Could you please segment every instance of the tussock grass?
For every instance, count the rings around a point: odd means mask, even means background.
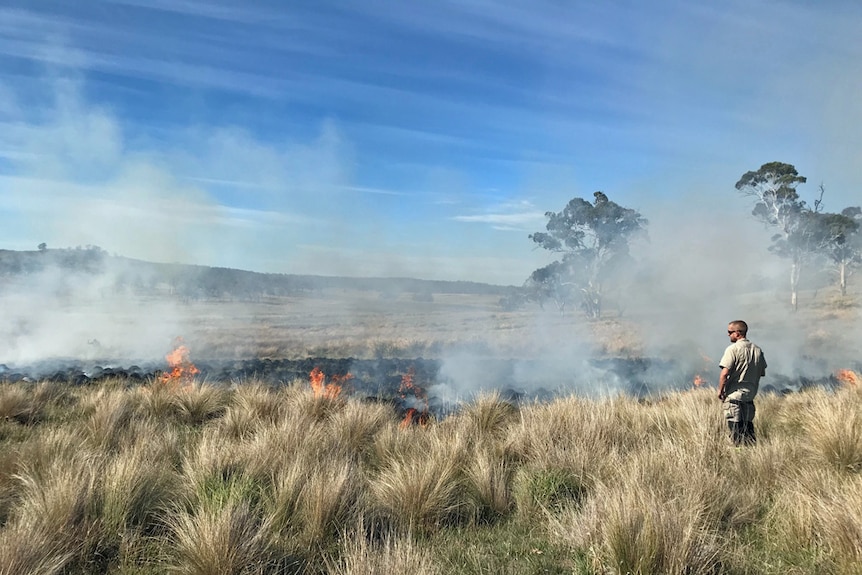
[[[862,409],[860,405],[862,394],[852,389],[842,389],[834,396],[828,397],[822,392],[816,395],[802,422],[802,428],[810,440],[810,448],[815,457],[836,468],[854,473],[862,470]]]
[[[226,407],[227,397],[224,389],[209,384],[196,382],[192,385],[181,389],[174,395],[176,406],[176,412],[181,421],[189,425],[200,425],[222,414]]]
[[[433,532],[448,522],[454,521],[464,505],[462,472],[467,442],[464,436],[451,433],[441,426],[429,430],[408,428],[406,436],[412,436],[413,442],[399,445],[370,480],[369,487],[373,513],[387,521],[392,527],[404,532]]]
[[[145,415],[157,420],[163,421],[176,415],[177,409],[177,405],[175,397],[175,391],[169,386],[160,383],[156,381],[151,381],[149,385],[140,387],[133,392],[137,397],[140,403],[141,409]]]
[[[64,387],[56,384],[45,382],[34,384],[16,384],[0,383],[0,420],[8,420],[27,425],[38,423],[50,415],[52,410],[67,403],[69,398]]]
[[[300,380],[295,380],[284,390],[285,409],[291,412],[297,412],[318,422],[326,420],[344,408],[347,403],[346,395],[338,395],[334,396],[312,393],[308,381]]]
[[[97,459],[89,462],[81,458],[42,467],[24,464],[16,477],[20,484],[19,497],[10,525],[9,534],[21,545],[12,553],[12,558],[30,556],[25,538],[25,533],[40,538],[56,560],[86,562],[97,536],[93,522],[97,512],[98,500],[97,470],[101,464]]]
[[[758,445],[738,450],[730,444],[714,391],[699,389],[650,400],[562,398],[548,403],[516,406],[487,393],[446,418],[404,428],[392,406],[352,398],[316,396],[304,380],[276,390],[253,382],[231,388],[209,383],[182,389],[114,381],[84,389],[44,384],[0,385],[0,407],[9,415],[0,428],[0,573],[240,573],[649,573],[859,573],[862,562],[862,412],[858,390],[810,390],[784,397],[767,395],[758,398]]]
[[[175,543],[172,570],[177,573],[188,575],[227,575],[264,573],[271,558],[270,548],[266,531],[261,528],[259,519],[247,503],[233,500],[227,502],[224,506],[200,509],[193,513],[180,512],[170,518],[172,535]]]
[[[116,544],[129,531],[148,533],[154,531],[160,526],[169,506],[175,501],[179,491],[179,478],[170,465],[170,461],[155,455],[140,447],[119,454],[108,462],[104,469],[104,473],[101,483],[101,527],[107,536],[117,538]]]
[[[506,517],[513,507],[512,484],[513,466],[490,447],[478,447],[468,460],[464,472],[465,487],[467,491],[467,499],[474,520],[478,522],[489,522]]]
[[[435,554],[426,548],[421,547],[410,538],[402,538],[393,533],[389,533],[383,536],[380,541],[372,542],[365,535],[365,529],[361,527],[357,532],[345,535],[342,554],[337,560],[327,560],[327,571],[333,575],[384,575],[406,573],[413,575],[441,575],[446,572],[435,559]]]
[[[364,404],[351,399],[342,410],[334,414],[331,421],[327,427],[328,432],[332,435],[332,445],[351,457],[368,458],[375,438],[381,430],[393,421],[395,415],[390,406],[379,404]]]
[[[506,435],[510,425],[517,421],[518,409],[511,403],[503,400],[497,391],[481,394],[462,411],[462,418],[466,424],[465,432],[470,433],[478,442],[485,438],[497,439]]]
[[[284,404],[280,397],[275,391],[259,382],[248,382],[236,388],[232,396],[230,403],[226,406],[224,416],[219,419],[219,426],[224,434],[237,438],[252,435],[260,429],[275,424],[281,416]]]
[[[135,398],[122,390],[106,388],[102,388],[94,394],[86,396],[82,404],[82,409],[89,414],[84,427],[84,434],[96,448],[107,451],[115,449],[135,415],[137,408]]]
[[[0,418],[7,420],[12,420],[21,423],[27,423],[32,420],[33,408],[33,403],[30,392],[22,386],[17,386],[9,384],[0,384]]]
[[[65,542],[57,540],[53,533],[48,533],[30,524],[19,525],[15,524],[9,526],[0,533],[0,575],[15,575],[28,574],[53,575],[61,573],[74,557],[75,553]]]

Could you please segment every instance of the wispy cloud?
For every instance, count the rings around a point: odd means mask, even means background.
[[[764,5],[738,0],[711,5],[672,0],[655,4],[502,0],[450,2],[283,3],[271,0],[237,3],[224,0],[103,0],[81,3],[47,0],[0,8],[0,158],[5,214],[44,214],[40,223],[15,221],[15,234],[43,238],[50,229],[59,243],[100,243],[109,237],[95,228],[67,225],[50,205],[81,206],[131,224],[123,227],[105,216],[104,230],[134,231],[139,243],[124,240],[123,249],[167,251],[170,241],[210,244],[195,255],[259,255],[259,262],[288,261],[302,239],[314,235],[330,254],[343,246],[383,253],[394,246],[444,260],[442,252],[501,249],[515,254],[531,248],[517,233],[540,230],[546,210],[560,209],[569,198],[603,188],[615,200],[645,211],[654,199],[695,189],[708,195],[726,194],[742,172],[774,159],[796,163],[804,175],[826,183],[831,207],[857,203],[862,177],[854,167],[862,160],[860,87],[862,6],[855,3],[808,4],[783,0]],[[197,213],[199,225],[167,213],[173,207]],[[251,227],[272,231],[251,238]]]
[[[457,222],[490,224],[495,229],[507,231],[519,231],[532,230],[540,225],[546,218],[545,213],[538,210],[527,200],[513,203],[503,204],[490,209],[486,212],[468,215],[456,215],[452,219]]]

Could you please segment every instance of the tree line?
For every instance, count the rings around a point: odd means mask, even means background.
[[[517,308],[530,301],[542,306],[552,303],[561,311],[578,304],[588,318],[597,319],[601,316],[606,295],[622,284],[622,279],[633,270],[630,246],[637,238],[647,235],[648,221],[639,212],[611,201],[605,193],[597,191],[592,202],[575,197],[559,212],[547,212],[545,230],[527,236],[539,247],[559,255],[558,259],[532,272],[519,290],[500,300],[504,308]],[[797,311],[800,280],[806,269],[828,269],[834,272],[838,289],[842,297],[847,293],[848,278],[862,263],[862,208],[855,206],[833,213],[823,211],[825,188],[821,183],[816,197],[811,204],[800,197],[797,187],[807,181],[791,163],[771,162],[762,165],[758,170],[745,172],[734,186],[741,196],[754,200],[753,217],[774,231],[768,251],[788,263],[790,308]]]

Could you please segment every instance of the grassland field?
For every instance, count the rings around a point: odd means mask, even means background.
[[[427,424],[405,426],[389,405],[316,395],[304,379],[276,388],[262,381],[231,388],[212,381],[172,387],[153,380],[142,386],[118,379],[83,388],[38,382],[0,385],[0,574],[213,574],[662,573],[711,574],[862,573],[862,389],[851,386],[758,397],[757,446],[737,449],[730,444],[713,388],[691,389],[649,402],[619,397],[597,401],[571,395],[548,403],[512,405],[491,392],[477,397],[456,414]],[[572,312],[501,311],[490,297],[435,295],[432,303],[340,292],[305,298],[247,302],[160,302],[148,307],[147,320],[188,328],[182,334],[195,354],[246,357],[424,355],[464,346],[503,356],[527,355],[570,330],[587,332],[598,354],[643,354],[647,325],[668,315],[644,309],[589,324]],[[839,299],[818,294],[792,315],[773,294],[755,294],[739,311],[764,317],[758,330],[801,329],[810,345],[840,349],[858,325],[857,295]],[[86,317],[104,312],[106,321],[139,321],[142,307],[102,306],[96,301],[74,310]]]

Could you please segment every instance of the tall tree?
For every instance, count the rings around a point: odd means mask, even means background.
[[[816,214],[820,211],[823,190],[821,186],[821,197],[814,202],[813,208],[800,198],[796,190],[798,185],[807,181],[806,177],[800,176],[793,165],[779,162],[764,163],[757,171],[746,172],[735,185],[736,189],[745,196],[754,198],[756,203],[751,213],[762,222],[777,229],[778,233],[773,236],[773,244],[769,250],[791,261],[790,278],[791,306],[795,311],[798,307],[798,288],[804,262],[817,251],[818,243]]]
[[[847,207],[840,214],[828,213],[821,214],[819,225],[823,239],[823,251],[834,267],[838,280],[838,284],[841,295],[845,297],[847,290],[847,280],[853,268],[862,264],[862,207]]]
[[[595,319],[601,316],[605,284],[629,257],[629,243],[635,235],[645,230],[648,223],[637,211],[623,207],[612,201],[602,191],[596,191],[593,204],[581,198],[572,198],[561,212],[547,212],[546,232],[530,233],[529,238],[539,246],[552,252],[563,254],[560,259],[533,272],[524,287],[540,302],[544,299],[553,299],[561,310],[579,294],[582,306],[588,317]]]

